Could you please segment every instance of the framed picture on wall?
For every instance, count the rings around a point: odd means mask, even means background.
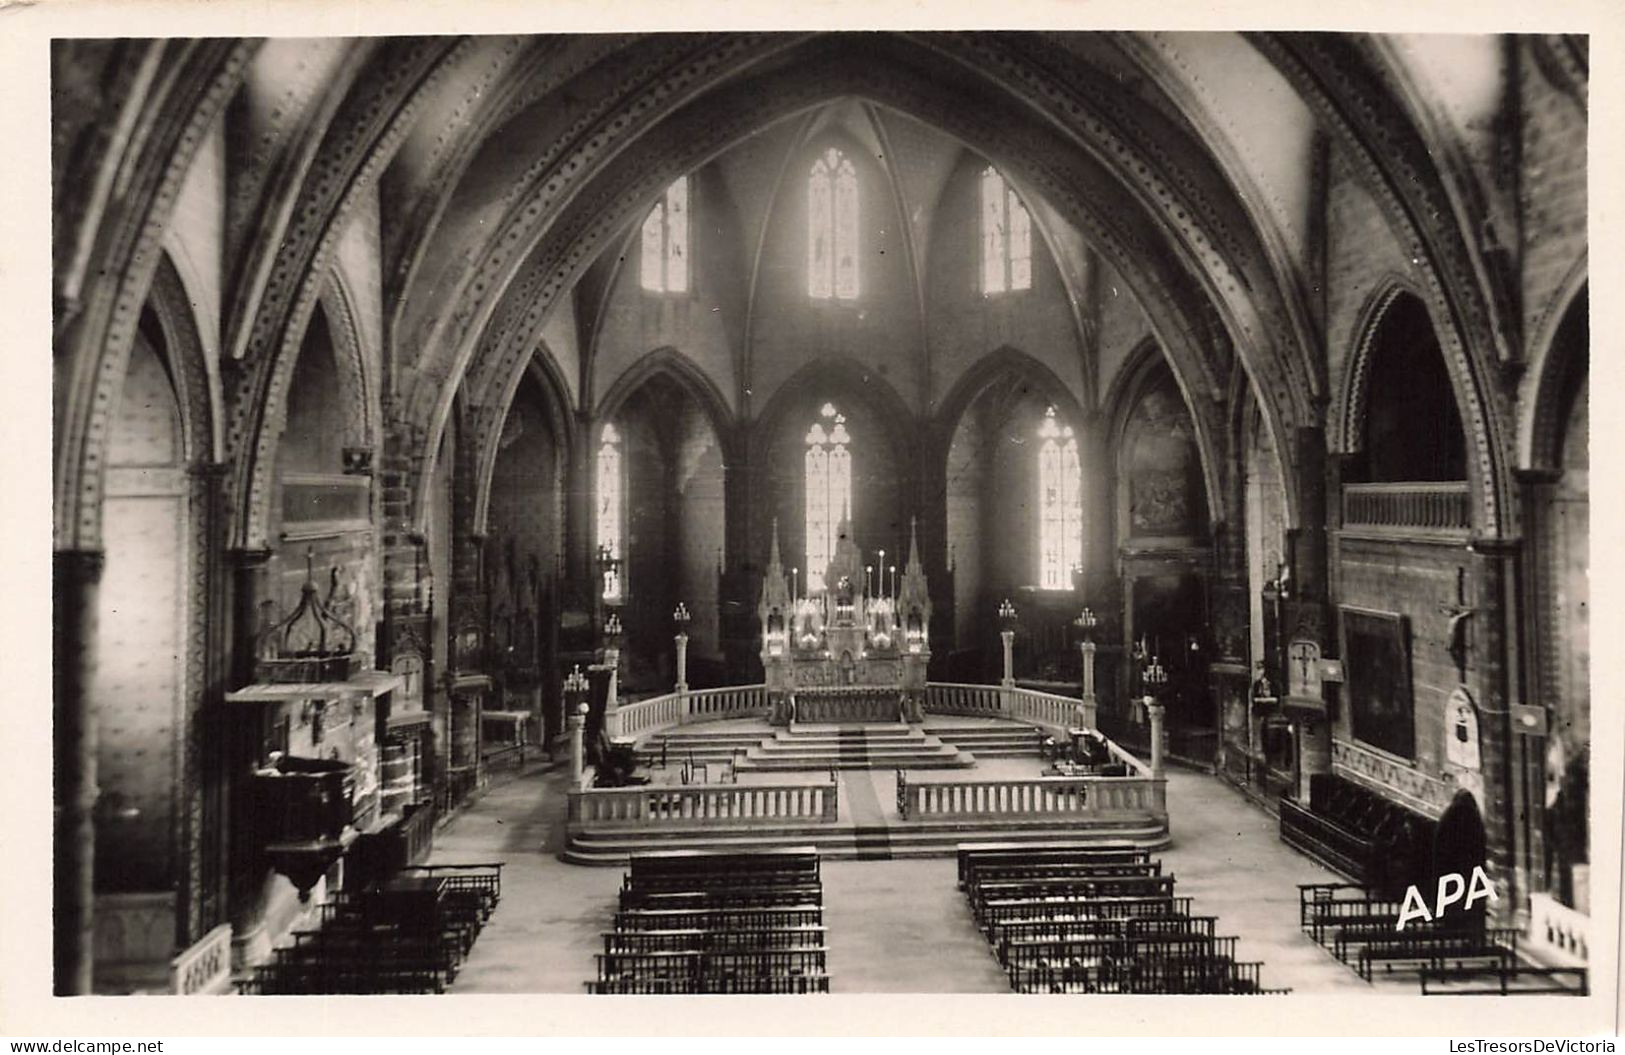
[[[1342,648],[1351,731],[1357,740],[1391,754],[1412,760],[1415,754],[1415,730],[1410,663],[1409,627],[1403,615],[1348,606],[1339,606]]]

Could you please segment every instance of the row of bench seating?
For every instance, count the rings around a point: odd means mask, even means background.
[[[1551,993],[1585,994],[1588,988],[1585,969],[1536,967],[1518,956],[1516,930],[1486,927],[1482,913],[1463,913],[1430,920],[1407,920],[1404,930],[1398,929],[1404,903],[1387,893],[1356,883],[1300,884],[1300,926],[1315,941],[1368,982],[1380,977],[1416,977],[1424,995]]]
[[[1190,899],[1174,895],[1174,880],[1147,851],[1129,848],[968,845],[958,849],[959,879],[975,919],[1018,993],[1262,993],[1259,963],[1237,961],[1235,937],[1216,935],[1216,917],[1191,915]]]
[[[813,848],[797,848],[772,852],[710,853],[683,851],[633,856],[622,884],[613,930],[603,934],[603,952],[597,955],[598,979],[587,983],[589,992],[603,994],[791,994],[829,992],[819,855]]]
[[[241,992],[258,995],[441,993],[456,974],[501,896],[501,864],[408,866],[387,879],[354,891],[340,891],[319,907],[317,926],[293,931],[290,943],[274,951],[271,961],[256,968],[239,986]]]

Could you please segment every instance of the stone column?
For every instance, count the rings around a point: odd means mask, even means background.
[[[1098,729],[1097,722],[1098,702],[1095,689],[1095,664],[1096,646],[1092,639],[1086,638],[1080,645],[1082,656],[1082,691],[1080,707],[1080,723],[1083,728],[1093,730]]]
[[[1013,669],[1013,648],[1014,632],[1010,630],[1005,630],[1000,633],[1002,646],[1003,666],[1002,685],[1008,688],[1014,686]]]
[[[622,735],[618,696],[618,680],[619,648],[605,648],[604,653],[604,663],[608,670],[608,681],[606,695],[604,718],[605,732],[612,740]]]
[[[1149,720],[1151,755],[1150,762],[1153,778],[1160,778],[1164,776],[1164,705],[1153,697],[1148,696],[1145,701]]]
[[[584,726],[589,707],[587,703],[582,702],[566,717],[570,743],[571,784],[572,790],[579,788],[583,777],[584,769]]]
[[[90,994],[92,990],[94,943],[94,808],[99,792],[97,784],[97,718],[91,693],[97,658],[98,589],[105,561],[102,551],[57,551],[53,555],[53,594],[54,902],[53,992],[59,996]]]
[[[688,637],[686,633],[680,632],[675,635],[676,657],[676,678],[675,691],[679,694],[686,694],[688,690],[686,674]]]

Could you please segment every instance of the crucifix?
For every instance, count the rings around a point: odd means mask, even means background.
[[[1475,613],[1476,608],[1468,603],[1466,595],[1466,568],[1457,567],[1456,596],[1454,603],[1439,605],[1439,611],[1448,617],[1448,643],[1447,648],[1457,667],[1459,681],[1464,684],[1467,656],[1466,620]]]

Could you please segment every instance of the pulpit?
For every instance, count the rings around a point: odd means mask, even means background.
[[[762,652],[772,724],[798,722],[921,722],[928,660],[929,596],[912,529],[908,559],[901,575],[893,577],[889,593],[882,574],[878,591],[851,532],[849,520],[841,520],[834,554],[821,581],[826,585],[805,597],[792,596],[780,559],[776,525],[758,613],[762,626]]]

